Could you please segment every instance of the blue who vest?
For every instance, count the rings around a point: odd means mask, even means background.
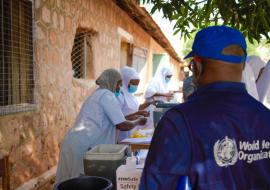
[[[219,82],[207,85],[200,88],[190,97],[188,101],[173,108],[174,111],[180,112],[184,119],[188,131],[192,149],[190,169],[188,175],[193,189],[212,190],[255,190],[270,189],[270,111],[259,102],[250,96],[242,83],[224,82]]]

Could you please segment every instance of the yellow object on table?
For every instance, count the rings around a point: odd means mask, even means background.
[[[134,151],[142,149],[149,149],[152,137],[154,130],[154,128],[147,128],[143,129],[140,129],[132,133],[128,138],[124,139],[119,143],[121,144],[125,144],[130,145],[132,151]]]
[[[139,131],[135,131],[134,133],[130,135],[130,138],[140,138],[147,137],[147,136],[143,134]]]

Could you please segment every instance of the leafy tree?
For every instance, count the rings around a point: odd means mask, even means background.
[[[175,33],[181,32],[181,36],[185,39],[192,37],[190,34],[198,29],[211,25],[215,25],[222,24],[231,26],[238,29],[244,33],[251,43],[254,43],[254,39],[258,42],[262,39],[266,39],[269,44],[270,38],[269,34],[270,30],[270,0],[141,0],[142,3],[152,3],[153,7],[150,13],[153,13],[157,10],[162,11],[165,18],[177,21],[174,27]]]

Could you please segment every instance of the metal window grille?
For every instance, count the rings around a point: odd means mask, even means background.
[[[73,75],[74,78],[83,78],[83,79],[92,77],[93,75],[93,62],[92,64],[93,59],[93,55],[92,48],[91,39],[93,35],[93,32],[88,30],[78,30],[76,34],[74,40],[71,56]]]
[[[4,115],[16,112],[27,111],[34,108],[34,70],[33,47],[33,6],[31,1],[27,0],[0,0],[0,47],[1,45],[0,52],[0,115]]]

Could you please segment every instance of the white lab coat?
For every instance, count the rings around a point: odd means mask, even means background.
[[[121,68],[121,70],[120,71],[123,83],[123,87],[120,96],[117,98],[121,106],[122,111],[125,116],[128,115],[129,115],[139,110],[139,104],[136,98],[133,93],[129,93],[128,91],[128,87],[130,82],[130,80],[140,80],[138,72],[133,68],[125,66],[126,67]]]
[[[126,67],[121,68],[121,70],[120,71],[123,83],[123,86],[119,96],[118,95],[117,99],[120,105],[122,111],[125,116],[132,114],[138,111],[139,109],[139,103],[136,98],[133,94],[128,92],[128,87],[130,80],[136,79],[140,79],[139,76],[138,72],[133,68],[125,66]],[[137,129],[137,127],[132,130],[128,131],[123,131],[117,130],[117,140],[120,141],[129,136],[132,132],[133,131]]]
[[[132,114],[138,111],[139,107],[139,103],[135,104],[134,103],[134,107],[130,107],[128,106],[125,98],[124,97],[123,92],[121,92],[119,96],[117,98],[118,101],[122,111],[125,116]],[[138,129],[137,125],[136,127],[131,130],[127,131],[123,131],[117,130],[117,142],[119,142],[128,137],[132,134],[132,132]],[[134,98],[135,100],[135,97]]]
[[[90,97],[89,96],[83,105],[74,125],[67,134],[64,139],[61,146],[60,156],[58,165],[56,177],[56,183],[58,183],[72,177],[76,177],[84,173],[83,164],[83,158],[85,153],[88,149],[93,147],[99,144],[114,144],[116,140],[116,129],[115,125],[116,125],[125,121],[125,118],[117,101],[114,94],[110,90],[98,88]]]
[[[260,77],[257,82],[257,87],[259,96],[259,100],[269,109],[270,109],[270,61],[268,61],[268,62]]]
[[[172,73],[170,69],[166,67],[163,67],[163,68],[157,71],[155,76],[154,77],[149,83],[145,92],[144,98],[145,96],[146,101],[160,101],[167,102],[167,99],[168,98],[159,96],[153,97],[154,94],[159,93],[169,93],[169,86],[167,82],[165,80],[166,76],[172,75]],[[153,127],[154,127],[153,116],[153,111],[155,110],[155,106],[154,105],[150,105],[146,110],[147,111],[149,111],[150,115],[148,120],[145,126],[148,128]]]
[[[139,109],[140,104],[139,103],[136,98],[136,97],[133,96],[128,99],[125,98],[124,93],[125,92],[121,91],[119,96],[117,98],[118,101],[122,111],[125,116],[129,115],[138,111]],[[132,99],[130,98],[133,98],[133,102],[132,104],[128,104],[128,100]]]
[[[261,69],[264,68],[265,64],[265,63],[259,56],[251,55],[253,56],[248,56],[247,59],[246,64],[249,65],[254,74],[255,80],[256,81],[259,75]]]

